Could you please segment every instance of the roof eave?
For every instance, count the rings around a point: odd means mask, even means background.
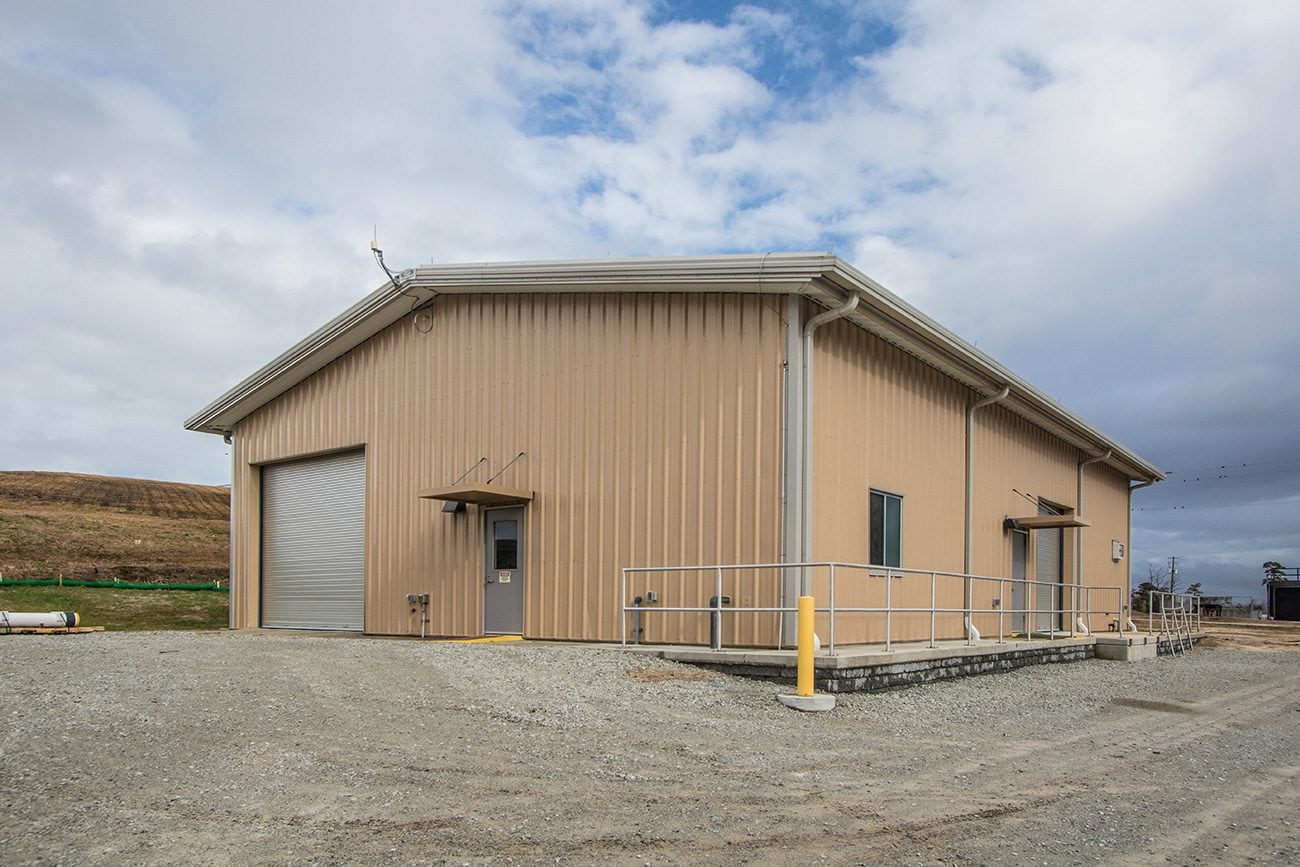
[[[400,288],[389,281],[216,399],[184,422],[187,429],[218,434],[230,434],[237,422],[439,294],[610,292],[728,292],[800,294],[827,306],[840,303],[847,292],[857,292],[861,301],[852,321],[978,392],[993,393],[1008,385],[1010,393],[1002,405],[1092,456],[1112,452],[1106,463],[1134,479],[1160,481],[1164,474],[971,345],[830,252],[719,255],[686,257],[433,265],[407,270],[398,275]]]
[[[833,267],[839,259],[826,252],[796,253],[736,254],[685,257],[430,265],[402,271],[397,277],[401,287],[388,282],[280,355],[186,420],[186,430],[229,435],[238,421],[389,326],[415,307],[440,294],[607,292],[681,292],[692,291],[788,294],[801,291],[809,282]]]

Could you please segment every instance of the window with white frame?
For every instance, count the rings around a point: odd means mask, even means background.
[[[902,497],[898,495],[871,489],[870,494],[869,525],[870,533],[870,564],[876,565],[901,568],[902,530]]]

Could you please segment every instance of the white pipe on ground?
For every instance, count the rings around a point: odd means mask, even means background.
[[[74,612],[59,611],[35,613],[0,611],[0,630],[12,628],[57,628],[76,627],[80,621],[78,614]]]

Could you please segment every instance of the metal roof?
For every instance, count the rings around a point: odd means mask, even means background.
[[[1111,454],[1104,462],[1134,479],[1161,480],[1164,474],[995,361],[839,258],[829,253],[769,253],[679,257],[432,265],[406,270],[397,275],[398,286],[388,282],[236,385],[184,422],[187,429],[228,435],[237,422],[409,313],[413,307],[440,294],[622,292],[714,292],[799,294],[823,306],[838,306],[853,292],[861,299],[849,320],[982,394],[993,394],[1008,386],[1010,395],[999,404],[1090,455]]]

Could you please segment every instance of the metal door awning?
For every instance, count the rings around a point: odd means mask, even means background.
[[[490,506],[530,502],[534,492],[486,484],[470,484],[423,490],[418,493],[419,498],[472,504],[480,506]]]
[[[1037,515],[1021,517],[1007,517],[1004,521],[1004,529],[1012,530],[1023,529],[1078,528],[1091,526],[1089,522],[1073,515]]]

